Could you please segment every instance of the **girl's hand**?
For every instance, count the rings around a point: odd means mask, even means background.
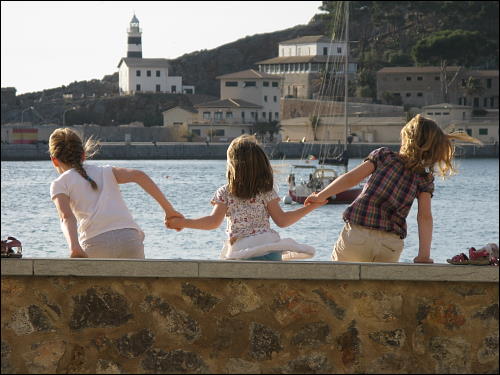
[[[430,264],[434,263],[432,258],[426,257],[422,257],[418,256],[414,258],[413,262],[416,263],[425,263]]]
[[[172,229],[176,229],[174,230],[181,231],[184,227],[184,220],[185,220],[183,216],[177,217],[179,216],[174,217],[172,216],[166,219],[166,224],[167,228]]]
[[[170,225],[172,219],[176,218],[180,219],[184,219],[184,216],[180,213],[176,211],[174,211],[169,214],[165,213],[165,217],[164,222],[165,226],[170,229],[174,229],[179,232],[180,231],[184,228],[181,227],[174,227]]]
[[[319,204],[323,205],[327,203],[327,201],[328,200],[319,198],[318,193],[314,192],[307,197],[304,203],[304,205],[315,204]]]
[[[71,253],[70,258],[88,258],[88,254],[80,247],[76,247],[72,249],[71,248]]]

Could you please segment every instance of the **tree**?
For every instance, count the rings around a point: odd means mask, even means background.
[[[462,30],[444,30],[432,34],[418,41],[412,50],[412,54],[416,62],[420,64],[439,64],[441,68],[440,76],[442,97],[444,102],[448,102],[448,90],[450,86],[457,78],[462,69],[460,68],[450,77],[446,68],[451,64],[470,66],[492,46],[490,42],[480,35],[479,32],[474,32]]]
[[[311,115],[309,118],[309,123],[313,137],[313,141],[316,141],[317,139],[317,127],[320,125],[321,119],[319,116],[315,115]]]

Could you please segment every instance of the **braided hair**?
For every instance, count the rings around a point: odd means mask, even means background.
[[[84,145],[79,135],[74,131],[68,128],[59,128],[52,133],[49,140],[49,152],[51,157],[55,158],[73,168],[86,180],[88,181],[94,190],[98,189],[96,182],[91,178],[88,175],[83,166],[83,158],[84,154],[88,158],[92,157],[97,151],[98,142],[89,137]]]

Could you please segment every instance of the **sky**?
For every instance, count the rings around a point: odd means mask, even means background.
[[[15,87],[18,94],[53,88],[83,80],[100,79],[117,71],[117,65],[121,58],[126,56],[127,40],[127,29],[135,11],[142,30],[142,50],[144,58],[161,58],[174,59],[184,54],[204,49],[212,49],[247,36],[276,31],[307,23],[318,11],[322,1],[143,1],[84,1],[1,1],[1,87]]]

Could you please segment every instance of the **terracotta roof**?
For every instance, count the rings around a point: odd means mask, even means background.
[[[472,76],[476,76],[493,77],[498,77],[499,75],[499,70],[470,70],[472,71],[468,71],[468,74]]]
[[[324,63],[328,61],[333,64],[335,62],[337,63],[344,60],[344,56],[333,56],[315,55],[313,56],[291,56],[277,57],[257,62],[254,64],[269,64],[292,63],[304,63],[313,62]],[[349,59],[349,62],[357,62],[357,59]]]
[[[423,67],[386,67],[381,69],[376,73],[439,73],[442,69],[438,66],[425,66]],[[448,66],[447,69],[449,72],[458,70],[461,67],[455,66]]]
[[[219,100],[208,102],[198,104],[193,107],[197,108],[262,108],[262,106],[239,99],[228,98],[228,99]]]
[[[170,68],[169,60],[162,58],[134,58],[128,57],[126,58],[122,58],[119,63],[118,68],[120,67],[123,62],[130,67],[141,67],[148,68],[146,67],[154,68],[159,67]]]
[[[171,110],[179,108],[180,109],[184,110],[188,112],[195,113],[195,114],[198,113],[198,109],[197,111],[195,108],[187,106],[177,106],[170,108],[164,111],[163,112],[163,113],[171,111]]]
[[[304,36],[278,43],[284,45],[289,44],[293,44],[312,43],[317,43],[321,42],[324,43],[328,43],[332,42],[330,38],[323,35],[316,35],[312,36]]]
[[[273,79],[279,79],[279,77],[267,73],[261,72],[259,72],[253,69],[249,69],[249,70],[240,71],[240,72],[231,73],[215,77],[218,79]]]

